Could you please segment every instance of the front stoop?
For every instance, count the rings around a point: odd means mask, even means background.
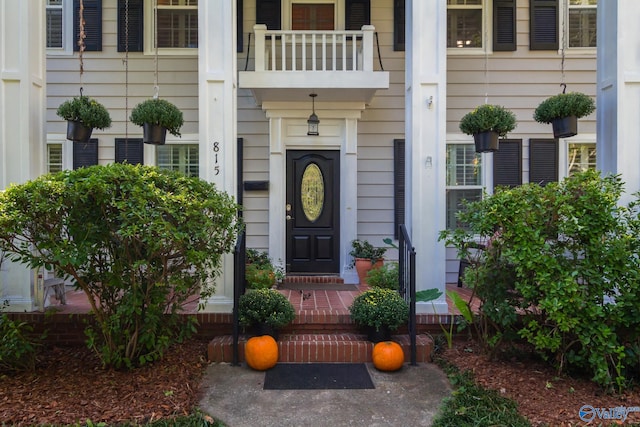
[[[334,334],[299,334],[281,335],[278,341],[279,353],[279,363],[311,363],[316,362],[339,363],[365,363],[370,362],[374,343],[368,341],[364,335],[349,333],[338,333]],[[215,337],[208,345],[208,358],[210,362],[233,362],[232,335]],[[433,342],[427,335],[419,334],[417,340],[416,361],[419,363],[430,362],[433,348]],[[393,335],[391,341],[396,341],[403,347],[406,362],[410,362],[410,340],[408,335]],[[242,336],[239,343],[239,356],[240,362],[244,362],[244,344],[247,338]]]

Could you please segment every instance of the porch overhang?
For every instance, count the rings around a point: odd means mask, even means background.
[[[309,94],[314,93],[318,94],[317,100],[324,102],[339,102],[354,101],[369,104],[378,90],[389,89],[389,73],[381,71],[362,72],[326,71],[248,71],[239,73],[239,89],[250,89],[259,106],[264,102],[279,101],[309,101]]]

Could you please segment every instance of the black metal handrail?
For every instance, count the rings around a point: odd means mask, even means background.
[[[244,230],[239,234],[234,251],[234,287],[233,310],[233,365],[239,365],[239,342],[240,328],[238,307],[240,296],[244,294],[245,290],[246,242],[246,235]]]
[[[410,339],[410,361],[411,365],[416,365],[416,350],[417,346],[416,341],[417,334],[416,329],[416,291],[415,268],[415,259],[416,253],[409,236],[405,224],[400,224],[399,229],[399,291],[401,295],[409,305],[410,311],[408,326],[408,331]]]

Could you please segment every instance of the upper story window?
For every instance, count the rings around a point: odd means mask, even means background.
[[[293,3],[291,10],[291,30],[334,30],[335,14],[335,4],[331,3]]]
[[[484,48],[483,37],[483,0],[447,0],[447,48]]]
[[[70,54],[73,50],[73,31],[72,18],[73,14],[72,5],[72,0],[47,0],[45,8],[45,29],[47,54]]]
[[[572,48],[581,47],[585,47],[596,48],[596,34],[597,0],[569,0],[568,7],[567,33],[568,47]]]
[[[196,54],[198,46],[198,0],[159,0],[153,1],[147,0],[144,10],[145,20],[145,53],[152,54],[156,52],[156,47],[159,54]],[[157,47],[155,42],[156,38],[156,22],[157,24]],[[156,10],[153,9],[156,4]]]

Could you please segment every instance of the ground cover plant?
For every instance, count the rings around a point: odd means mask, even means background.
[[[175,172],[162,171],[156,168],[115,163],[107,166],[97,166],[45,175],[24,184],[12,186],[0,194],[0,248],[8,258],[35,268],[44,267],[69,280],[87,295],[95,322],[87,326],[88,346],[97,352],[105,365],[116,368],[131,368],[158,359],[170,344],[194,332],[194,321],[183,322],[184,317],[179,315],[185,303],[194,298],[205,298],[213,293],[213,277],[220,273],[222,255],[232,249],[240,226],[237,219],[237,206],[229,195],[217,190],[213,184]]]
[[[593,170],[574,175],[558,183],[550,183],[544,187],[534,184],[498,189],[494,195],[466,205],[459,218],[468,228],[442,233],[440,237],[458,248],[460,255],[473,260],[465,275],[465,282],[472,287],[481,304],[480,314],[473,323],[485,348],[493,351],[505,343],[522,337],[560,372],[588,373],[597,384],[620,391],[638,382],[640,363],[640,307],[637,302],[640,294],[640,227],[637,198],[627,206],[619,205],[623,184],[618,176],[601,176]]]

